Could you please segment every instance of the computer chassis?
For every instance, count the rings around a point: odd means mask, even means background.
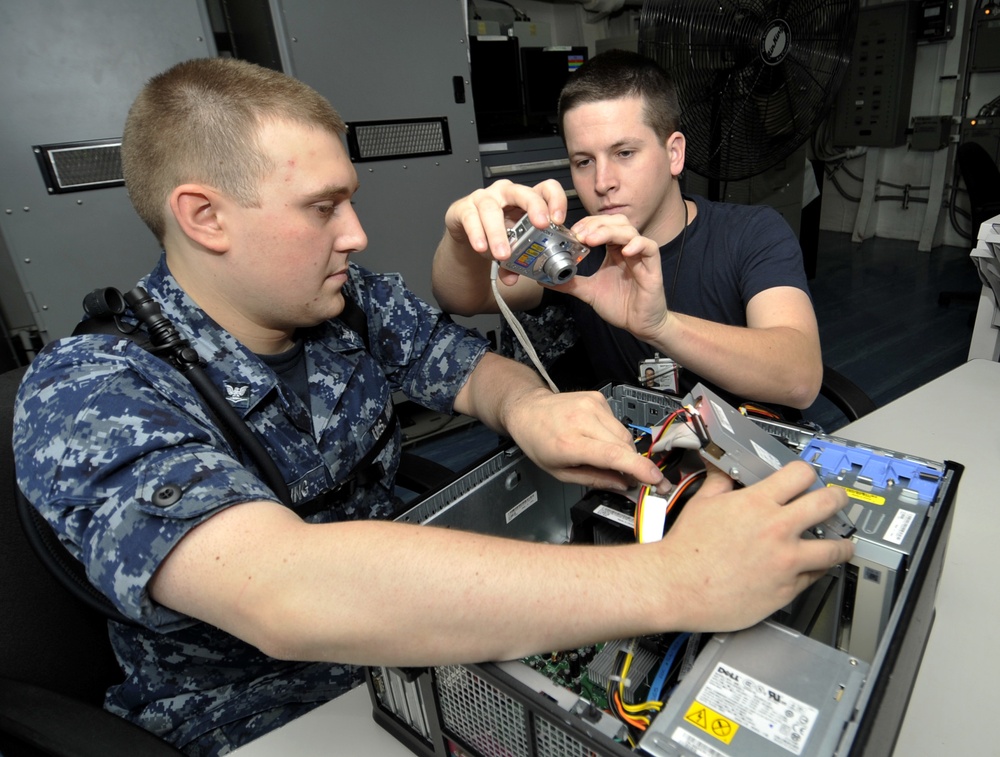
[[[418,756],[427,757],[617,757],[684,755],[711,757],[787,755],[890,755],[933,621],[935,596],[951,524],[952,507],[963,466],[953,462],[936,462],[860,444],[790,424],[754,417],[755,423],[813,465],[824,484],[845,487],[850,497],[857,555],[767,621],[737,633],[704,635],[694,660],[639,739],[629,743],[623,723],[559,677],[577,650],[565,650],[533,659],[412,669],[372,667],[365,670],[375,720]],[[487,457],[443,488],[421,498],[398,520],[554,543],[568,543],[579,528],[580,503],[595,492],[554,480],[511,445]],[[638,427],[653,427],[683,405],[681,398],[623,384],[603,388],[619,420]],[[611,511],[611,521],[628,515]]]

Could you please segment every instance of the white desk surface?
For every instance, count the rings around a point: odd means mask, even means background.
[[[936,615],[895,750],[896,757],[916,755],[965,755],[990,753],[996,746],[989,724],[984,732],[979,725],[996,723],[1000,664],[1000,649],[993,644],[1000,621],[1000,603],[991,580],[997,575],[1000,550],[1000,505],[997,494],[1000,477],[1000,362],[973,360],[836,432],[840,436],[937,461],[950,460],[965,466],[954,505],[954,516],[936,599]]]
[[[955,503],[955,512],[936,603],[937,613],[894,754],[898,757],[934,754],[981,754],[987,743],[996,743],[993,733],[1000,678],[1000,650],[992,645],[993,635],[1000,627],[1000,603],[989,580],[997,570],[996,554],[1000,554],[1000,504],[995,493],[1000,474],[1000,362],[973,360],[836,432],[837,436],[936,461],[952,461],[965,466]],[[362,687],[235,751],[238,757],[312,757],[354,757],[361,754],[402,757],[412,754],[372,720],[369,693]]]

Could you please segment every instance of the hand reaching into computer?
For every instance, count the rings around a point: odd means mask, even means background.
[[[677,607],[684,609],[684,615],[674,625],[689,630],[718,631],[736,630],[754,624],[782,607],[834,566],[852,558],[854,545],[850,540],[802,538],[805,531],[843,508],[848,501],[844,491],[833,486],[803,494],[815,477],[807,463],[795,461],[750,487],[733,490],[733,481],[723,472],[709,464],[707,477],[697,495],[687,503],[670,530],[656,546],[664,549],[663,586],[668,586]]]

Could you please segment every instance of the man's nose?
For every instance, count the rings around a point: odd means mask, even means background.
[[[345,208],[344,228],[338,237],[336,247],[338,252],[350,253],[363,251],[368,245],[367,236],[355,211],[352,204]]]
[[[595,190],[601,194],[606,194],[617,187],[617,177],[616,173],[608,162],[599,161],[596,166],[595,175]]]

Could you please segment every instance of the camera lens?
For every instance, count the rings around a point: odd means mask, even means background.
[[[542,268],[546,276],[555,284],[561,284],[570,280],[576,273],[576,266],[571,256],[565,252],[560,251],[553,254],[545,261]]]

